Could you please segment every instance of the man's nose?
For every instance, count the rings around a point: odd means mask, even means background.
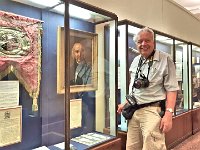
[[[148,44],[147,43],[147,41],[143,40],[141,44],[144,45]]]

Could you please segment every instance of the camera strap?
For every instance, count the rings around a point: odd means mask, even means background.
[[[153,59],[155,51],[156,50],[153,50],[150,56],[146,59],[145,60],[143,63],[143,59],[141,55],[140,59],[138,63],[138,66],[136,71],[135,78],[134,80],[138,79],[138,74],[141,73],[141,67],[145,64],[147,60],[149,60],[148,64],[148,68],[147,77],[146,77],[148,81],[148,78],[151,66],[153,65]],[[132,93],[134,89],[134,86],[132,86]],[[141,74],[140,75],[141,77]]]
[[[148,67],[147,80],[148,78],[151,66],[153,65],[153,56],[152,56],[148,63]]]
[[[150,69],[153,64],[153,59],[155,51],[154,49],[150,56],[146,59],[145,59],[144,63],[143,60],[142,55],[140,58],[136,72],[135,77],[136,80],[138,77],[139,72],[141,72],[141,67],[145,64],[148,59],[149,59],[148,66],[147,79],[148,79]]]

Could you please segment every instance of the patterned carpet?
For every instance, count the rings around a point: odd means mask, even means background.
[[[180,144],[175,147],[176,148],[170,149],[173,150],[200,150],[200,132],[199,132],[195,134],[184,141]]]

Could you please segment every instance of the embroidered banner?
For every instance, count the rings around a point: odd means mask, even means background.
[[[33,111],[38,111],[38,106],[37,101],[40,89],[41,71],[41,41],[42,21],[38,20],[21,16],[11,13],[0,11],[0,68],[0,80],[5,76],[12,71],[23,85],[33,99],[33,103],[32,108]]]

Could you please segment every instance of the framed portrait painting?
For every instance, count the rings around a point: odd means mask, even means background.
[[[70,30],[70,40],[69,45],[70,57],[65,59],[64,44],[64,28],[62,27],[58,27],[57,34],[57,93],[59,94],[63,94],[65,90],[65,74],[69,74],[70,76],[70,93],[89,91],[92,91],[97,89],[97,81],[98,77],[97,75],[98,71],[97,64],[98,64],[97,59],[97,34],[88,32],[71,29]],[[65,61],[66,59],[70,59],[70,69],[65,71]]]

